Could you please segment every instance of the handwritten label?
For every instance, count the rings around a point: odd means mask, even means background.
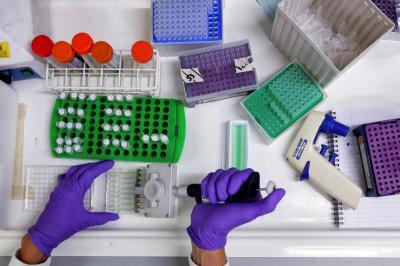
[[[0,58],[9,58],[11,57],[10,50],[8,42],[0,42]]]
[[[250,62],[250,58],[241,58],[233,60],[235,61],[235,65],[236,73],[240,73],[254,71],[255,69],[252,62]]]
[[[200,72],[198,68],[191,68],[189,69],[181,69],[181,76],[184,83],[197,83],[204,82],[204,79]]]

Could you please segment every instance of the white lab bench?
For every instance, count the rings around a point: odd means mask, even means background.
[[[247,257],[370,257],[400,257],[400,230],[337,230],[333,224],[332,207],[328,197],[315,190],[309,183],[296,181],[297,174],[284,158],[287,147],[298,126],[291,129],[270,146],[266,145],[263,138],[252,125],[250,136],[250,166],[260,172],[264,183],[271,179],[288,192],[276,211],[230,233],[227,249],[230,256]],[[122,215],[120,221],[79,233],[56,249],[53,255],[74,256],[186,256],[190,251],[190,243],[185,231],[193,204],[193,200],[180,200],[178,214],[175,219],[153,219],[135,215]],[[149,14],[150,0],[49,0],[51,33],[55,40],[64,39],[68,40],[79,31],[89,31],[95,38],[110,41],[116,48],[128,49],[133,41],[143,38],[149,39]],[[326,89],[330,98],[318,109],[326,111],[333,107],[361,105],[400,105],[400,42],[382,41],[364,58]],[[221,167],[223,151],[225,126],[224,122],[230,119],[247,119],[239,105],[242,97],[201,105],[193,109],[186,109],[187,127],[187,137],[183,154],[178,166],[180,184],[198,182],[209,172]],[[259,79],[261,83],[288,63],[272,44],[266,34],[266,19],[254,0],[226,0],[224,19],[225,42],[250,39]],[[50,113],[56,96],[47,91],[43,79],[15,83],[21,102],[27,104],[28,110],[26,119],[23,155],[24,165],[73,165],[83,161],[56,159],[51,156],[48,137]],[[10,202],[12,210],[6,230],[0,231],[0,256],[13,254],[20,243],[20,238],[29,225],[35,221],[38,213],[23,211],[23,200]],[[178,62],[176,58],[162,58],[161,96],[182,98],[183,94],[178,71]],[[101,210],[104,203],[105,181],[104,175],[96,181],[95,194],[95,210]],[[144,165],[118,162],[116,167],[134,167]]]

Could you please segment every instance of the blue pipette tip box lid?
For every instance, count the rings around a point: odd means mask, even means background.
[[[152,40],[154,44],[185,44],[220,43],[223,39],[223,26],[222,11],[223,7],[222,0],[152,0]]]

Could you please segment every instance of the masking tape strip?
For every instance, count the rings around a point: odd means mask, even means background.
[[[12,191],[12,200],[23,200],[25,196],[25,186],[23,186],[22,178],[23,176],[23,156],[24,134],[24,125],[26,116],[27,108],[27,104],[19,104],[18,111],[17,133],[16,144],[16,150],[14,164],[13,178]]]

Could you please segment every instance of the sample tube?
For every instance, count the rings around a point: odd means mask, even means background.
[[[143,64],[149,62],[153,57],[153,48],[151,44],[149,42],[142,40],[143,41],[139,41],[133,44],[131,51],[132,58],[138,62]]]
[[[132,111],[128,109],[124,111],[125,118],[126,117],[131,117],[132,113]]]
[[[105,109],[105,114],[108,116],[112,116],[114,114],[113,109],[109,108]]]
[[[63,144],[64,144],[64,138],[60,137],[59,136],[56,140],[57,145],[59,145],[59,146]]]
[[[70,99],[76,101],[78,99],[79,95],[77,92],[72,92],[70,95]]]
[[[118,109],[115,109],[114,112],[115,116],[119,116],[118,117],[122,116],[122,110]]]
[[[66,137],[64,141],[64,143],[68,146],[74,145],[73,144],[73,139],[69,138],[71,137]]]
[[[146,144],[148,144],[150,141],[150,137],[147,135],[143,135],[142,138],[142,142]]]
[[[129,94],[125,96],[125,100],[128,102],[132,102],[133,100],[133,95],[132,95]]]
[[[31,44],[31,48],[34,54],[39,57],[45,60],[51,65],[55,67],[62,67],[62,65],[58,64],[51,55],[52,55],[52,51],[54,46],[54,43],[51,38],[45,35],[37,35],[33,40]]]
[[[105,67],[110,68],[119,68],[119,59],[114,53],[114,51],[111,45],[104,41],[100,41],[95,43],[92,49],[91,55],[95,61]]]
[[[61,116],[66,116],[67,114],[67,110],[65,108],[61,108],[58,110],[58,114]]]
[[[102,144],[103,142],[102,146],[103,144],[103,147],[107,147],[110,146],[111,142],[107,137],[105,140],[104,138]]]
[[[63,41],[58,41],[60,42],[55,43],[53,48],[52,50],[52,54],[55,60],[61,64],[64,64],[74,68],[82,68],[84,65],[83,59],[76,55],[75,51],[73,50],[71,45],[67,42]]]
[[[155,134],[152,134],[154,135],[151,135],[151,139],[153,142],[157,142],[161,140],[160,139],[159,135]]]
[[[88,96],[88,100],[92,102],[96,100],[97,97],[96,94],[91,94]]]
[[[78,98],[78,99],[82,101],[86,99],[86,94],[84,93],[79,93]]]
[[[121,127],[122,131],[127,132],[130,130],[130,126],[127,124],[123,124]]]
[[[124,99],[123,95],[118,94],[118,95],[115,96],[116,101],[119,102],[123,102],[124,100]]]
[[[59,99],[64,100],[66,100],[68,98],[68,94],[64,92],[61,92],[59,95]]]
[[[100,66],[93,58],[90,54],[92,50],[94,43],[93,39],[92,38],[89,34],[82,32],[75,35],[72,40],[72,47],[76,53],[80,55],[88,66],[91,68],[99,68]]]
[[[119,147],[120,145],[120,140],[118,139],[113,139],[112,141],[112,145],[115,147]]]
[[[64,150],[63,147],[57,147],[56,146],[55,151],[57,154],[62,154]]]

